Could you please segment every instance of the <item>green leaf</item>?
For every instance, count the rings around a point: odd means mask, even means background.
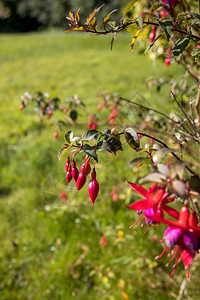
[[[186,188],[185,184],[181,181],[179,180],[174,180],[172,183],[173,188],[175,192],[179,195],[184,198],[187,197]]]
[[[90,25],[95,31],[97,27],[97,19],[95,18],[90,22]]]
[[[69,144],[68,147],[63,147],[63,148],[59,150],[58,155],[59,160],[61,160],[61,159],[66,152],[71,146]]]
[[[96,135],[99,133],[98,131],[94,129],[89,129],[91,130],[88,130],[84,133],[83,134],[81,137],[81,141],[88,141],[88,142],[92,140],[95,136]]]
[[[160,162],[167,154],[176,152],[176,150],[174,149],[166,148],[164,147],[160,147],[153,156],[153,162],[156,163]]]
[[[137,18],[136,17],[135,22],[139,30],[140,29],[142,32],[143,30],[143,17],[141,16]]]
[[[149,15],[150,13],[150,15],[156,10],[161,7],[163,7],[163,3],[156,3],[158,4],[154,4],[150,9]]]
[[[132,160],[128,163],[128,166],[131,167],[134,165],[143,164],[149,164],[151,162],[150,158],[142,157],[138,157]]]
[[[169,41],[172,31],[173,27],[172,20],[168,19],[166,20],[159,20],[159,23],[161,28],[165,34],[168,41]]]
[[[127,5],[123,11],[123,17],[125,17],[128,12],[133,5],[138,1],[136,0],[131,0]]]
[[[90,23],[95,14],[104,6],[104,4],[102,5],[98,8],[93,11],[88,17],[86,21],[86,23],[87,27]]]
[[[76,121],[76,120],[78,116],[78,114],[76,110],[71,110],[70,114],[70,118],[74,121]]]
[[[111,130],[110,129],[106,129],[103,131],[102,132],[103,135],[107,135],[111,133]]]
[[[178,61],[179,61],[183,52],[188,45],[190,40],[190,37],[188,35],[183,38],[178,39],[172,48],[172,53],[176,59]]]
[[[116,150],[114,145],[108,140],[109,141],[104,140],[102,145],[101,148],[103,150],[105,150],[109,152],[110,153],[116,153]]]
[[[189,185],[191,189],[199,193],[200,195],[200,177],[197,175],[193,175],[189,180]]]
[[[94,141],[97,142],[100,140],[103,135],[101,134],[103,133],[97,133],[94,137]]]
[[[166,180],[166,176],[165,175],[158,172],[156,172],[151,174],[150,174],[145,177],[142,179],[140,180],[144,183],[145,182],[149,182],[162,183]]]
[[[105,28],[110,19],[111,14],[117,11],[117,9],[112,10],[104,19],[103,22],[104,29]]]
[[[127,142],[131,148],[136,149],[140,147],[140,141],[136,131],[132,128],[131,127],[127,128],[125,131],[124,129],[124,134]]]
[[[146,49],[144,53],[145,54],[151,49],[154,44],[159,38],[163,36],[163,34],[161,34],[157,36],[154,40]]]
[[[89,156],[93,158],[97,163],[98,161],[98,157],[95,150],[94,149],[94,148],[87,144],[86,144],[80,149],[83,151]]]
[[[66,141],[69,143],[71,143],[73,136],[73,131],[66,131],[68,132],[64,134],[66,135],[64,136]]]

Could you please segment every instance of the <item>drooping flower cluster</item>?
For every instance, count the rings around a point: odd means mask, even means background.
[[[68,184],[72,179],[73,178],[74,179],[76,183],[77,191],[81,190],[85,184],[87,179],[87,176],[90,174],[91,170],[90,162],[90,158],[86,156],[84,162],[80,167],[80,168],[79,172],[75,162],[73,158],[71,162],[68,156],[65,167],[66,173],[66,178]],[[92,178],[88,185],[88,192],[93,206],[99,192],[99,185],[97,180],[96,179],[96,175],[95,166],[92,171],[91,176]]]
[[[189,271],[190,265],[193,259],[198,252],[200,241],[200,226],[198,226],[198,218],[194,210],[191,215],[187,203],[181,208],[180,213],[168,205],[170,203],[174,201],[173,197],[169,198],[169,193],[165,191],[164,187],[155,185],[149,187],[148,191],[141,186],[133,183],[129,182],[130,186],[138,193],[145,197],[145,199],[137,201],[129,206],[128,207],[129,209],[136,210],[140,215],[136,222],[131,226],[133,226],[139,221],[145,218],[145,222],[148,224],[147,228],[151,225],[163,223],[169,225],[164,234],[163,241],[166,245],[162,253],[155,258],[161,258],[166,251],[169,250],[171,257],[167,265],[167,266],[175,259],[171,276],[173,276],[179,261],[182,260],[184,264],[185,270],[188,270],[187,277],[189,277]],[[174,218],[176,221],[169,220],[165,218],[164,213]]]

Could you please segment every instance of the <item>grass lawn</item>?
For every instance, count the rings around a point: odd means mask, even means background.
[[[156,262],[154,257],[162,252],[163,246],[160,242],[162,228],[151,229],[143,236],[144,228],[129,228],[136,218],[136,214],[126,209],[123,205],[135,197],[127,187],[126,179],[136,180],[137,176],[127,165],[134,155],[130,149],[113,158],[101,153],[100,162],[97,166],[97,174],[100,185],[100,194],[94,206],[92,206],[85,187],[78,194],[72,181],[67,187],[64,168],[65,160],[58,162],[57,153],[64,142],[64,132],[72,128],[59,133],[59,140],[52,139],[54,130],[51,122],[38,123],[38,114],[33,113],[33,108],[29,107],[22,113],[19,109],[20,95],[27,91],[31,93],[37,91],[48,92],[53,96],[57,96],[62,100],[75,94],[87,105],[87,111],[81,118],[88,118],[88,114],[95,112],[97,105],[96,94],[101,90],[116,92],[129,99],[138,91],[145,97],[147,104],[166,113],[170,104],[168,89],[163,89],[158,96],[154,88],[150,91],[145,89],[145,83],[148,76],[158,77],[173,75],[179,77],[183,71],[180,66],[172,65],[169,69],[160,61],[153,65],[151,61],[136,52],[132,55],[129,46],[131,39],[130,35],[123,35],[115,42],[113,52],[109,50],[111,37],[98,37],[87,40],[86,35],[74,34],[67,34],[57,31],[41,33],[0,35],[0,102],[1,106],[0,141],[0,212],[1,218],[0,235],[1,239],[0,256],[1,261],[0,280],[0,299],[85,299],[103,299],[107,300],[124,299],[175,299],[179,293],[180,285],[185,277],[183,266],[179,266],[173,279],[169,276],[171,268],[165,268],[166,258]],[[110,193],[114,187],[118,187],[118,202],[112,202]],[[62,200],[58,197],[63,190],[68,194],[68,200]],[[105,234],[107,246],[98,243]],[[82,133],[86,130],[85,126],[72,129]]]

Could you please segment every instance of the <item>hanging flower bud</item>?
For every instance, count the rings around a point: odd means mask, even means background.
[[[66,163],[65,168],[66,172],[68,172],[70,167],[71,167],[70,160],[68,157]]]
[[[79,173],[76,183],[76,186],[78,191],[83,187],[85,183],[87,178],[85,174],[81,173]]]
[[[72,176],[71,171],[68,171],[66,175],[67,183],[68,183],[72,180]]]
[[[171,63],[171,62],[170,58],[166,58],[165,61],[165,65],[168,67]]]
[[[72,165],[72,169],[71,173],[74,180],[77,181],[79,173],[75,163],[73,160]]]
[[[88,192],[93,205],[94,205],[94,203],[98,195],[99,191],[99,185],[97,180],[96,179],[96,175],[95,168],[94,168],[91,175],[92,176],[92,180],[89,182],[88,187]]]
[[[152,26],[152,29],[149,36],[149,39],[151,43],[154,41],[155,37],[155,26]]]
[[[58,132],[56,130],[54,133],[54,138],[57,139],[58,137]]]

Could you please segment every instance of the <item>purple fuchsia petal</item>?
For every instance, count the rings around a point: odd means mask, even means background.
[[[174,228],[168,227],[165,232],[164,235],[164,239],[166,244],[168,248],[173,248],[178,242],[178,241],[182,234],[182,230],[179,228]]]
[[[183,240],[184,246],[194,252],[196,252],[198,248],[198,244],[197,240],[194,235],[195,234],[190,233],[192,232],[186,231],[183,237]]]
[[[144,213],[145,217],[146,224],[152,225],[150,224],[155,224],[156,222],[151,219],[152,218],[150,217],[155,215],[155,212],[153,208],[152,207],[147,209],[146,209]]]

